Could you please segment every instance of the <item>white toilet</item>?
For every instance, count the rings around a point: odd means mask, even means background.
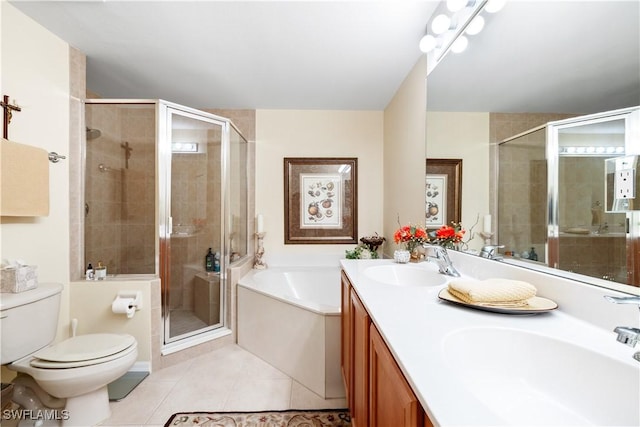
[[[45,283],[32,290],[14,294],[3,293],[0,299],[1,364],[20,373],[14,381],[14,401],[28,410],[43,411],[46,415],[61,422],[62,426],[94,426],[110,416],[107,385],[127,372],[137,359],[137,342],[133,336],[126,334],[91,334],[75,336],[51,346],[56,334],[62,285]]]

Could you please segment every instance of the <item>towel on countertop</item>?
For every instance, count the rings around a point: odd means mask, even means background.
[[[509,279],[493,278],[480,281],[476,280],[459,279],[451,281],[448,286],[449,292],[457,298],[466,303],[491,306],[508,307],[520,307],[528,305],[527,300],[535,296],[537,291],[535,287],[527,282]]]

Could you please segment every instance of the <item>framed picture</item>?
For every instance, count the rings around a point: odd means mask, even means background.
[[[462,169],[462,159],[426,159],[426,186],[425,184],[426,217],[425,224],[427,229],[439,228],[444,225],[448,225],[452,222],[460,222],[461,218],[461,191]]]
[[[285,244],[357,244],[357,158],[284,158],[285,236]]]

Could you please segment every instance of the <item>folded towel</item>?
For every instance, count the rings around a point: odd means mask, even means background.
[[[467,303],[482,305],[508,307],[518,307],[528,305],[527,300],[535,296],[537,291],[535,287],[527,282],[508,279],[493,278],[481,281],[460,279],[451,281],[448,286],[449,292],[457,298]]]

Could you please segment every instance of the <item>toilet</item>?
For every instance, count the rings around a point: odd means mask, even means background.
[[[15,294],[3,293],[0,300],[1,364],[19,373],[14,382],[13,401],[33,413],[43,413],[61,426],[94,426],[110,416],[110,412],[107,385],[127,372],[137,359],[137,342],[133,336],[126,334],[110,334],[106,333],[79,335],[52,345],[56,333],[62,285],[43,283],[35,289]]]

